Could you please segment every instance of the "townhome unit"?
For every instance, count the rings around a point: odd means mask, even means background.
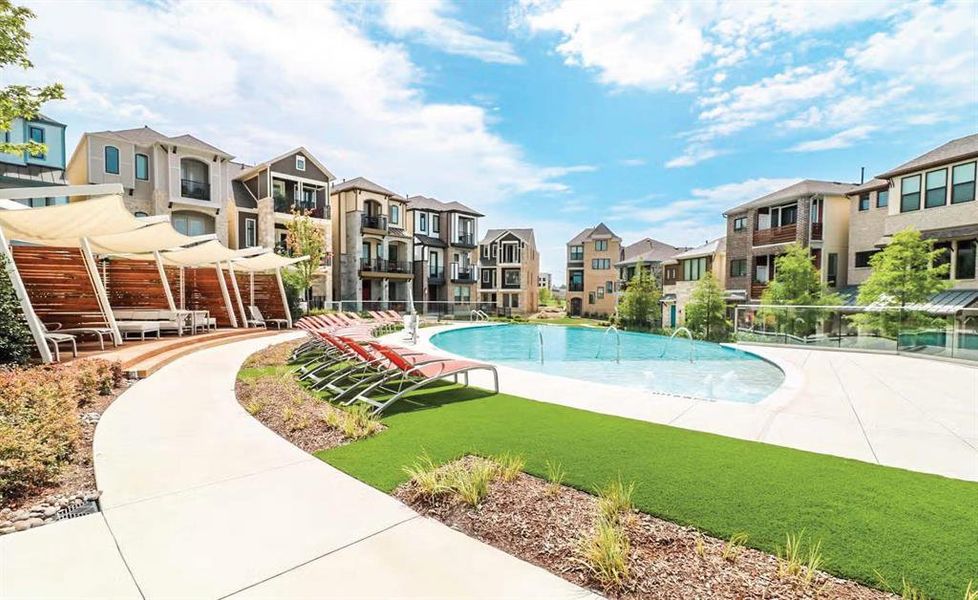
[[[366,178],[359,177],[334,184],[331,197],[332,249],[335,258],[333,269],[334,299],[356,303],[359,308],[405,309],[414,276],[412,243],[406,201],[402,196]]]
[[[538,279],[538,288],[551,290],[553,288],[552,277],[552,273],[546,273],[540,272]]]
[[[662,263],[687,249],[672,246],[650,238],[644,238],[636,242],[621,247],[620,258],[614,265],[618,272],[619,279],[622,283],[622,289],[627,288],[628,282],[638,274],[638,266],[642,266],[643,271],[652,275],[660,289],[663,283],[662,274]]]
[[[596,227],[584,229],[567,243],[567,277],[568,287],[567,298],[569,315],[578,315],[610,316],[616,312],[616,282],[619,276],[613,266],[621,258],[621,238],[616,235],[603,223],[599,223]]]
[[[851,255],[848,265],[849,284],[861,284],[870,274],[869,259],[889,242],[891,235],[908,228],[918,229],[924,238],[935,240],[935,247],[947,250],[943,260],[948,261],[954,289],[978,289],[976,274],[976,246],[978,242],[978,203],[976,199],[976,165],[978,161],[978,133],[949,142],[884,173],[849,192],[851,198],[849,243]]]
[[[424,303],[426,311],[448,310],[448,302],[468,304],[476,300],[474,289],[476,284],[476,250],[478,237],[478,219],[485,215],[459,202],[443,202],[433,198],[417,195],[407,198],[408,221],[414,247],[414,301]]]
[[[661,303],[662,307],[662,324],[667,327],[674,328],[685,324],[685,308],[698,282],[708,273],[712,273],[718,280],[722,288],[725,284],[725,274],[726,238],[718,238],[698,247],[681,252],[663,261],[663,282]],[[742,296],[731,296],[728,291],[728,300],[743,300]]]
[[[65,174],[66,159],[65,138],[65,125],[40,113],[34,118],[29,120],[19,117],[14,119],[9,130],[3,133],[5,143],[24,143],[30,141],[45,144],[48,150],[42,154],[31,154],[26,152],[15,154],[0,154],[0,188],[19,188],[61,186],[67,185]],[[49,196],[16,199],[17,201],[30,207],[46,206],[65,203],[69,200],[66,196]]]
[[[814,180],[804,180],[787,187],[728,210],[724,214],[727,220],[726,251],[726,288],[743,294],[751,301],[758,301],[768,283],[775,275],[775,260],[785,249],[788,244],[797,243],[810,248],[816,267],[820,270],[822,282],[831,290],[842,289],[846,284],[847,271],[845,265],[849,250],[849,201],[846,195],[854,188],[854,184]]]
[[[538,309],[541,275],[539,271],[539,254],[536,248],[534,230],[525,228],[489,229],[479,243],[479,304],[483,309],[492,308],[497,312],[527,314],[535,313]]]

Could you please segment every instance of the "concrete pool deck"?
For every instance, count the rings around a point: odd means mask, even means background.
[[[757,404],[699,400],[587,380],[562,377],[498,365],[501,392],[565,406],[827,454],[978,482],[978,368],[961,364],[895,355],[743,345],[734,346],[772,361],[785,372],[785,383],[772,394]],[[434,354],[451,355],[430,343],[430,337],[457,325],[420,328],[417,348]],[[489,376],[478,372],[471,374],[473,386],[491,387]],[[404,344],[404,333],[388,335],[388,341]]]

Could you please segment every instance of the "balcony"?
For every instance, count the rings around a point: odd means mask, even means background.
[[[454,271],[451,279],[453,283],[473,283],[475,280],[475,269],[469,268],[459,268]]]
[[[789,243],[796,240],[797,232],[797,228],[796,224],[791,224],[783,226],[756,230],[753,233],[753,245],[758,246],[785,243]]]
[[[750,289],[750,295],[751,299],[760,299],[763,293],[767,287],[767,282],[752,282]]]
[[[823,240],[823,224],[820,222],[816,222],[811,224],[811,240]]]
[[[407,262],[392,261],[378,258],[372,259],[360,258],[360,271],[368,273],[402,274],[408,275],[412,274],[412,270],[411,263]]]
[[[208,183],[186,179],[181,179],[181,197],[206,201],[210,201],[210,186]]]
[[[280,194],[276,194],[273,199],[274,201],[274,213],[291,214],[294,210],[304,214],[307,210],[310,217],[324,219],[327,212],[326,209],[307,202],[296,200],[292,200]]]
[[[361,215],[361,227],[365,229],[370,229],[386,231],[388,224],[387,217],[383,215]]]
[[[444,268],[430,265],[429,266],[427,271],[429,283],[434,283],[436,284],[445,282]]]
[[[474,233],[463,232],[458,235],[453,245],[457,246],[474,248],[475,244]]]
[[[568,286],[568,291],[571,292],[583,292],[584,288],[583,283],[579,284],[573,284],[573,283]]]

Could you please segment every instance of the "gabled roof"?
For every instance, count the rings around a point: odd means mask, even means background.
[[[945,163],[968,158],[978,155],[978,133],[967,136],[950,141],[897,167],[877,176],[881,179],[888,179],[901,174],[923,169]]]
[[[688,249],[675,247],[650,238],[643,239],[622,248],[623,259],[617,262],[615,266],[633,264],[640,262],[649,263],[662,262]]]
[[[820,195],[845,195],[856,185],[851,183],[806,179],[756,199],[724,211],[724,216],[753,208],[757,208],[775,204],[779,202],[805,196]]]
[[[31,120],[37,122],[42,122],[62,127],[68,127],[65,123],[60,122],[42,113],[37,113],[37,115]]]
[[[442,212],[456,212],[463,213],[478,217],[483,217],[484,215],[461,203],[457,202],[445,202],[432,198],[419,195],[407,197],[407,210],[420,210]]]
[[[889,188],[889,180],[874,178],[854,187],[847,192],[847,195],[854,196],[867,192]]]
[[[329,181],[335,180],[335,176],[321,163],[304,147],[300,146],[278,156],[274,158],[267,160],[248,168],[245,172],[238,174],[237,177],[244,178],[248,178],[256,171],[270,167],[273,164],[290,156],[300,153],[311,161],[318,169],[324,173]]]
[[[721,237],[708,242],[702,245],[680,253],[673,256],[671,260],[676,261],[713,255],[720,251],[725,251],[726,237]]]
[[[615,235],[603,222],[592,228],[586,228],[576,235],[567,245],[576,245],[588,240],[603,239],[612,239],[620,241],[622,239]]]
[[[363,177],[355,177],[355,178],[334,184],[331,192],[336,193],[348,190],[362,190],[400,199],[401,196],[390,190],[374,182]]]
[[[226,158],[231,158],[231,155],[189,134],[185,134],[173,137],[167,136],[147,126],[139,128],[121,130],[92,132],[92,135],[97,135],[117,138],[140,146],[151,146],[158,143],[175,145],[187,148],[191,148],[220,155]]]
[[[506,229],[488,229],[479,244],[486,244],[492,242],[508,233],[512,234],[535,249],[535,237],[533,228],[510,228]]]

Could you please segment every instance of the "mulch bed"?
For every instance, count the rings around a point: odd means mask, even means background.
[[[577,558],[580,540],[590,532],[596,513],[596,497],[564,485],[556,495],[549,491],[547,482],[523,473],[512,482],[494,481],[487,497],[478,508],[473,508],[450,496],[440,496],[433,499],[421,496],[410,482],[399,487],[393,494],[421,513],[438,520],[464,533],[550,571],[577,585],[589,587],[614,599],[736,598],[779,599],[873,599],[896,598],[890,594],[822,573],[809,586],[796,579],[778,577],[777,558],[764,552],[742,547],[733,562],[722,557],[724,541],[701,534],[695,530],[637,512],[629,516],[627,528],[631,545],[631,578],[623,588],[606,589],[595,580],[589,568]],[[702,556],[697,551],[698,539],[702,542]],[[467,456],[464,461],[481,460]]]

